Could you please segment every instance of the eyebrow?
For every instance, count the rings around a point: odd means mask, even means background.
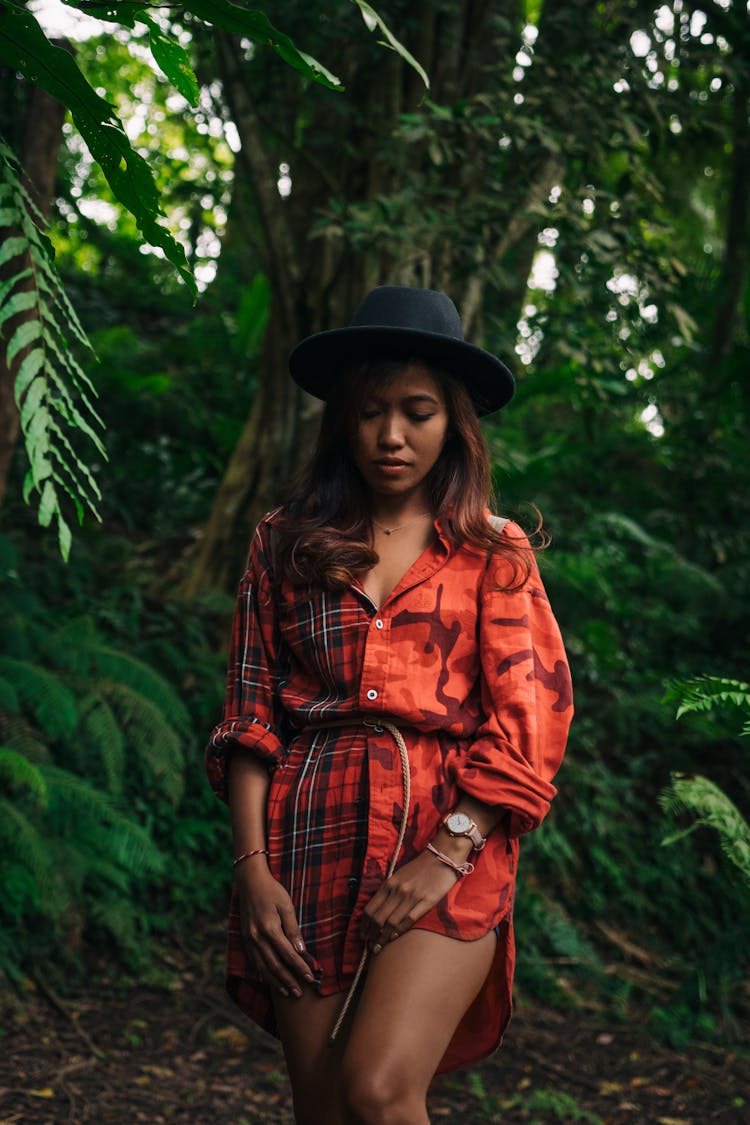
[[[435,397],[425,392],[405,396],[401,401],[405,403],[428,403],[440,407],[440,402]],[[374,392],[372,392],[366,396],[365,401],[369,399],[373,400],[381,404],[387,404],[385,399]]]

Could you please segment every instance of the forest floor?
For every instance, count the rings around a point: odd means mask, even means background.
[[[165,985],[156,987],[118,981],[103,966],[91,974],[90,987],[73,991],[63,998],[39,980],[26,1004],[5,1014],[0,1050],[0,1125],[61,1125],[65,1123],[185,1125],[292,1125],[291,1101],[280,1048],[235,1010],[223,990],[220,933],[206,935],[212,953],[201,957],[181,950],[165,969]],[[526,998],[519,998],[502,1050],[472,1070],[442,1076],[435,1081],[429,1100],[431,1121],[458,1119],[465,1123],[526,1123],[532,1125],[565,1122],[617,1125],[699,1125],[714,1122],[745,1125],[750,1121],[750,1058],[708,1045],[679,1052],[654,1044],[639,1025],[609,1023],[596,1013],[564,1014]]]

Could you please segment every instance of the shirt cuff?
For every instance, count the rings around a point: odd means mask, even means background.
[[[237,719],[224,721],[216,727],[206,747],[205,754],[206,771],[212,788],[218,797],[226,802],[228,798],[227,775],[231,754],[237,749],[242,749],[250,752],[263,761],[272,766],[277,764],[283,755],[284,745],[281,738],[281,732],[271,724],[262,721],[256,717],[244,717]]]
[[[455,767],[454,776],[456,784],[461,791],[488,805],[507,808],[510,813],[507,823],[509,836],[519,836],[537,828],[547,814],[557,790],[554,785],[533,772],[530,768],[522,769],[494,746],[488,751],[475,742],[469,756]]]

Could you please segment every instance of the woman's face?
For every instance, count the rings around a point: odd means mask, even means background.
[[[354,460],[374,496],[408,499],[422,498],[425,479],[437,461],[445,441],[449,419],[444,395],[438,383],[422,363],[413,362],[368,392],[362,403],[356,423],[353,445]]]

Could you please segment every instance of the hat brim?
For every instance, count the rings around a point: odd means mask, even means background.
[[[313,396],[326,401],[344,367],[375,359],[422,359],[432,363],[439,369],[455,375],[465,386],[480,417],[492,413],[507,404],[515,393],[515,383],[512,373],[502,361],[490,353],[465,341],[441,334],[401,327],[364,325],[330,330],[307,337],[296,346],[289,357],[289,370],[295,382]]]

